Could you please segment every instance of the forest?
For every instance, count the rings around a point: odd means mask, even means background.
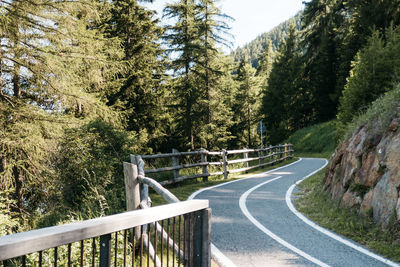
[[[59,223],[121,212],[125,205],[122,162],[129,160],[129,153],[151,153],[170,152],[172,148],[184,151],[199,149],[230,149],[260,146],[257,125],[262,118],[267,128],[264,144],[277,144],[284,141],[298,129],[317,123],[336,119],[336,135],[339,142],[347,125],[375,99],[394,88],[400,77],[400,0],[361,1],[313,0],[306,3],[303,11],[291,21],[260,37],[255,49],[244,48],[226,56],[219,47],[232,45],[229,23],[234,19],[222,13],[215,0],[175,0],[165,6],[161,20],[136,0],[0,0],[0,180],[0,235]]]

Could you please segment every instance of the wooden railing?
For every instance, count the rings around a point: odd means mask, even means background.
[[[217,152],[208,151],[204,149],[198,151],[186,152],[180,152],[174,149],[173,148],[173,153],[146,155],[141,155],[141,158],[148,161],[158,159],[167,158],[171,159],[172,166],[156,168],[151,168],[143,171],[147,174],[151,174],[165,172],[173,172],[173,178],[160,182],[161,185],[167,185],[183,181],[188,179],[203,178],[203,180],[207,180],[209,176],[222,175],[227,179],[229,174],[247,171],[256,168],[268,166],[284,160],[293,157],[293,145],[289,144],[284,145],[280,145],[257,149],[225,150]],[[201,168],[201,173],[194,173],[189,175],[181,176],[179,175],[179,171],[183,169],[192,169],[194,168]],[[194,163],[192,159],[190,163],[180,164],[180,158],[185,157],[189,157],[195,159],[196,155],[201,160]],[[207,161],[208,157],[219,157],[219,161]],[[221,170],[217,171],[209,172],[211,166],[214,171],[215,166],[219,166]],[[230,169],[229,166],[243,164],[243,166],[234,169]],[[137,155],[131,155],[131,162],[134,162]],[[243,156],[241,158],[237,158],[238,154]],[[257,164],[251,165],[252,162]]]
[[[0,237],[0,261],[5,266],[98,266],[102,267],[115,266],[150,266],[150,258],[155,266],[210,266],[210,212],[208,200],[193,200],[127,212],[111,216],[20,233]]]

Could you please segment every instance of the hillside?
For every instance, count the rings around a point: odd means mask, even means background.
[[[258,37],[244,46],[239,48],[232,52],[231,56],[232,55],[235,61],[240,61],[243,57],[247,58],[255,69],[258,65],[258,59],[261,54],[264,50],[266,46],[267,41],[271,40],[272,44],[272,48],[274,52],[278,50],[280,44],[283,39],[286,39],[288,33],[289,27],[291,23],[295,23],[297,30],[300,30],[302,12],[299,12],[292,18],[280,24],[271,30],[258,36]]]
[[[400,157],[399,108],[398,104],[400,100],[400,85],[397,88],[375,101],[365,114],[356,120],[349,128],[352,132],[337,149],[330,161],[324,183],[324,187],[334,200],[340,201],[340,206],[357,209],[358,213],[365,216],[371,216],[375,222],[387,227],[400,218],[400,201],[399,196],[400,186],[399,165]]]

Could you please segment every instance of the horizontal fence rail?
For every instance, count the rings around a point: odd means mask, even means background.
[[[5,266],[134,266],[160,266],[209,266],[209,261],[203,256],[210,248],[210,212],[208,200],[192,200],[127,212],[120,214],[85,221],[46,228],[0,237],[0,262]]]
[[[292,144],[287,144],[283,145],[271,146],[266,148],[252,149],[226,150],[220,151],[209,151],[202,149],[198,151],[186,152],[180,152],[175,149],[171,153],[148,155],[140,155],[141,159],[149,161],[159,159],[171,159],[172,166],[161,167],[157,168],[150,168],[143,170],[147,174],[152,174],[166,172],[173,172],[172,178],[159,182],[163,186],[191,179],[202,178],[205,182],[210,176],[223,175],[226,180],[230,174],[247,171],[253,169],[271,165],[293,157],[294,150]],[[185,169],[194,169],[201,168],[201,173],[196,173],[181,176],[178,171]],[[189,163],[180,163],[181,157],[189,158]],[[137,155],[131,155],[131,162],[135,162]],[[218,161],[208,161],[209,157],[218,158]],[[216,171],[218,167],[222,169]]]

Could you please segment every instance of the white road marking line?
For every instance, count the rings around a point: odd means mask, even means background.
[[[199,194],[202,192],[229,184],[253,178],[273,172],[300,162],[302,160],[301,158],[297,160],[296,161],[281,167],[270,170],[269,171],[258,174],[245,178],[220,184],[204,188],[197,191],[191,194],[188,198],[188,200],[192,200],[193,199]],[[211,244],[212,255],[216,257],[212,258],[222,267],[236,267],[236,265],[227,257],[212,243]]]
[[[245,178],[233,181],[228,182],[213,186],[205,188],[204,188],[193,193],[188,197],[188,201],[193,199],[199,194],[204,191],[219,187],[236,182],[245,180],[253,178],[258,176],[267,174],[295,164],[302,161],[301,157],[300,159],[294,162],[284,166],[259,174]],[[212,258],[222,267],[236,267],[236,265],[227,257],[212,243],[211,242],[211,247],[213,256],[216,256]]]
[[[297,248],[273,233],[265,227],[251,215],[247,208],[246,204],[246,200],[250,193],[262,186],[269,183],[279,179],[283,176],[279,176],[277,177],[269,180],[251,188],[244,193],[240,198],[239,203],[240,208],[245,216],[258,228],[266,234],[282,245],[289,249],[308,260],[320,266],[326,267],[330,266],[317,259]]]
[[[316,173],[324,168],[329,162],[325,159],[325,165],[320,168],[304,177],[291,186],[286,193],[286,201],[287,205],[292,212],[304,222],[315,229],[328,236],[354,249],[364,254],[384,263],[394,267],[399,267],[400,265],[395,263],[376,254],[366,249],[351,242],[332,232],[316,224],[307,218],[296,209],[293,204],[291,200],[291,196],[296,185],[300,184],[301,182],[310,177]]]
[[[188,198],[188,200],[192,200],[193,199],[199,194],[205,191],[216,188],[233,183],[250,179],[267,174],[274,172],[281,169],[298,163],[302,161],[302,158],[300,158],[300,159],[294,162],[287,165],[276,168],[263,173],[258,174],[245,178],[227,182],[209,187],[201,189],[191,194]]]

